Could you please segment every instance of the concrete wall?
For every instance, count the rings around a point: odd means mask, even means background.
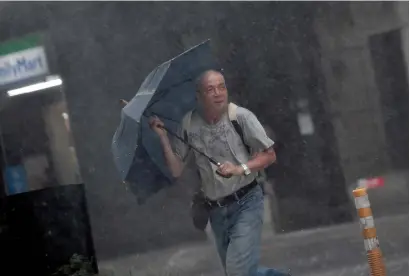
[[[382,174],[390,170],[390,165],[386,145],[386,141],[381,108],[380,95],[376,82],[368,41],[369,36],[401,28],[403,36],[403,49],[408,65],[408,2],[349,2],[349,4],[333,2],[319,11],[316,18],[315,27],[322,50],[321,60],[325,77],[326,88],[328,99],[327,109],[332,118],[341,162],[346,180],[349,184],[361,177],[365,176]]]

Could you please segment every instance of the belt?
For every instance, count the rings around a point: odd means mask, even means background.
[[[228,205],[231,203],[236,202],[243,198],[247,193],[258,185],[258,182],[254,179],[251,183],[243,187],[232,194],[217,200],[214,200],[206,199],[207,204],[212,208],[217,207],[223,207]]]

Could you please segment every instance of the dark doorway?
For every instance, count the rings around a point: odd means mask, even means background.
[[[409,123],[408,119],[409,109],[409,92],[407,72],[405,62],[402,46],[402,39],[400,30],[395,30],[375,35],[370,37],[369,41],[376,82],[379,90],[385,129],[388,154],[389,154],[393,169],[408,169],[409,165],[408,159],[409,145]]]

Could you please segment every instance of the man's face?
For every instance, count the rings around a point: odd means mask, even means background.
[[[203,77],[200,88],[199,95],[199,99],[205,109],[209,111],[218,112],[222,111],[226,108],[228,101],[228,92],[225,83],[224,77],[220,73],[214,72],[209,72]]]

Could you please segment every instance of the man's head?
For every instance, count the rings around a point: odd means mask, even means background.
[[[212,113],[219,113],[223,112],[226,108],[228,103],[228,93],[223,75],[219,72],[214,70],[208,70],[204,72],[197,78],[196,85],[198,100],[205,112]]]

